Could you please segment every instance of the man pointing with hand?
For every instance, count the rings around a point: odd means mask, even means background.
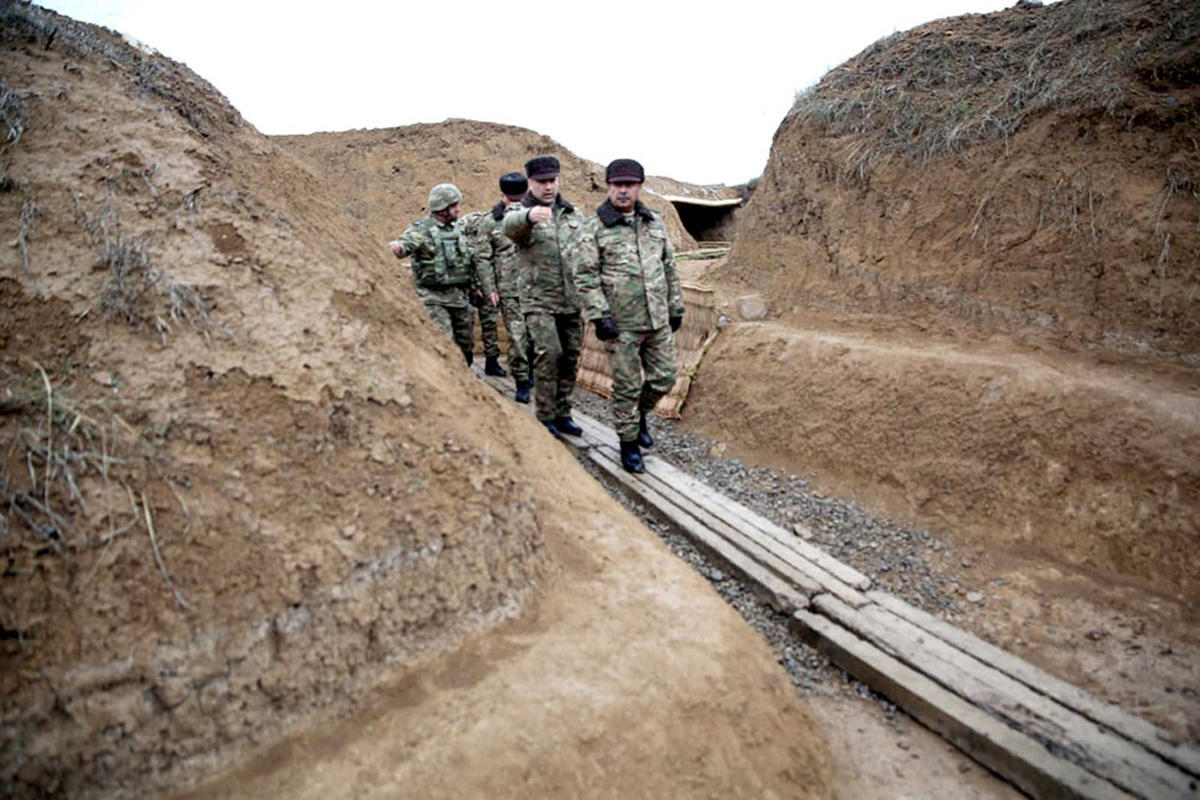
[[[504,215],[504,233],[516,244],[516,258],[522,286],[521,306],[533,351],[532,368],[535,384],[535,409],[537,418],[556,439],[563,434],[579,436],[583,431],[571,417],[572,400],[582,344],[583,330],[577,294],[573,280],[575,243],[583,227],[582,215],[559,193],[560,162],[554,156],[539,156],[525,163],[529,190],[518,205]]]

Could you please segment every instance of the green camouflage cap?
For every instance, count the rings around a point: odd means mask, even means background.
[[[428,207],[430,212],[435,212],[442,211],[454,204],[462,201],[462,194],[455,185],[448,183],[444,183],[435,186],[431,189],[428,200]]]

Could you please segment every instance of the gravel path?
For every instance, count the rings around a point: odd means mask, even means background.
[[[925,555],[938,552],[942,546],[922,530],[871,515],[853,503],[825,497],[810,489],[806,479],[769,469],[751,467],[726,455],[720,442],[681,433],[674,422],[651,417],[651,433],[656,443],[651,452],[789,530],[798,525],[812,543],[872,578],[876,585],[931,613],[946,612],[949,617],[959,608],[954,595],[959,592],[957,578],[936,572]],[[777,612],[756,597],[743,582],[694,546],[689,538],[666,525],[645,505],[628,497],[586,457],[579,462],[606,487],[611,494],[661,537],[671,550],[701,574],[766,639],[801,697],[811,694],[852,694],[878,702],[889,718],[897,712],[895,706],[829,662],[825,656],[807,645],[789,629],[787,616]],[[581,390],[573,398],[579,410],[607,425],[612,425],[608,400]]]

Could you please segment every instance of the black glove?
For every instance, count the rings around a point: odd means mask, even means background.
[[[672,332],[676,331],[681,327],[683,317],[681,313],[680,315],[676,316],[669,316],[669,325]]]
[[[604,341],[608,341],[617,338],[619,332],[616,324],[611,316],[604,316],[594,321],[596,335],[599,340]]]

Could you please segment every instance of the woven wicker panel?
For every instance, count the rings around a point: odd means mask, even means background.
[[[677,357],[678,377],[672,390],[660,400],[655,409],[657,415],[664,418],[678,419],[694,374],[704,353],[717,332],[717,314],[714,291],[709,287],[685,282],[682,287],[686,311],[683,324],[675,334]],[[607,355],[601,342],[596,339],[593,326],[587,324],[576,384],[605,397],[611,396],[611,372]]]

